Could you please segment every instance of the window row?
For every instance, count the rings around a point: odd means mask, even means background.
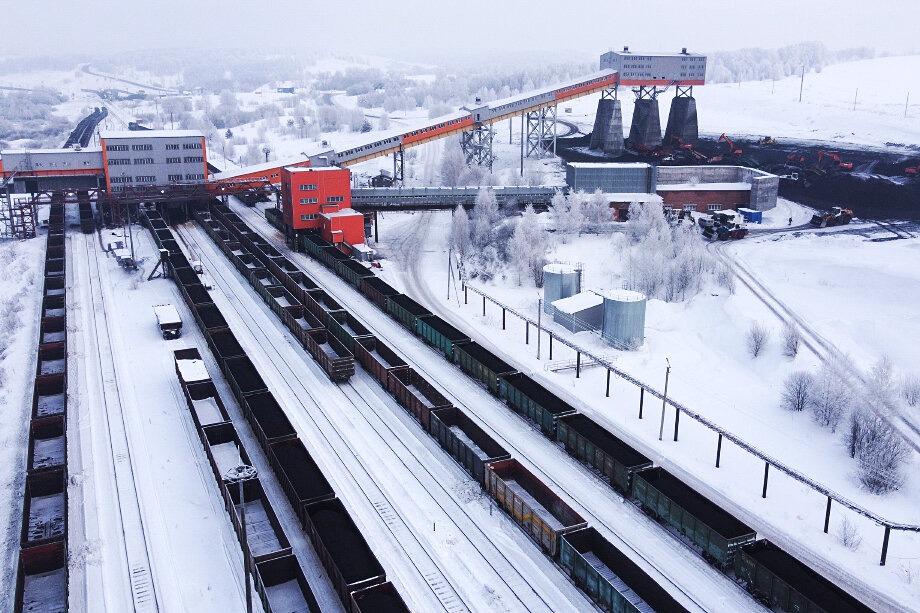
[[[299,188],[302,191],[314,191],[318,189],[318,185],[314,184],[311,184],[307,185],[300,185]]]
[[[299,202],[300,202],[301,205],[313,204],[317,204],[319,199],[315,198],[301,198]]]
[[[318,219],[319,216],[316,214],[304,214],[300,216],[301,221],[307,221],[314,220]]]

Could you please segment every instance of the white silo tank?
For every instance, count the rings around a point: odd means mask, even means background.
[[[612,346],[622,349],[634,348],[642,345],[644,341],[644,332],[647,297],[639,292],[623,289],[603,291],[604,301],[604,320],[602,332],[602,337]]]
[[[575,295],[581,291],[580,282],[580,271],[573,266],[566,264],[553,263],[544,266],[544,296],[543,311],[552,315],[553,311],[552,302]]]

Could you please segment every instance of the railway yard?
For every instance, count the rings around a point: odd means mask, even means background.
[[[631,606],[642,611],[764,611],[743,586],[766,568],[799,582],[798,590],[836,611],[870,610],[798,562],[769,566],[781,550],[757,538],[757,532],[659,467],[620,439],[414,301],[392,289],[368,268],[352,266],[318,236],[304,235],[293,251],[260,210],[233,200],[198,204],[189,221],[171,226],[152,208],[133,229],[136,271],[125,271],[103,245],[123,237],[119,231],[80,226],[77,208],[51,207],[24,521],[16,605],[21,610],[89,610],[243,610],[246,600],[244,567],[253,575],[253,596],[265,611],[512,611],[558,611]],[[181,337],[165,341],[153,307],[172,304],[183,324]],[[256,471],[238,483],[229,470],[242,463]],[[162,256],[163,276],[147,279]]]

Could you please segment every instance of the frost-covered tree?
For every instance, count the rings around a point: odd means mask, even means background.
[[[440,171],[441,181],[444,186],[451,187],[457,187],[460,183],[460,178],[466,168],[465,160],[457,139],[448,139],[444,144],[440,166]]]
[[[511,238],[509,248],[512,262],[521,276],[527,276],[533,280],[537,287],[541,287],[543,279],[543,267],[546,262],[546,257],[549,247],[548,237],[531,205],[528,205],[521,218],[515,226],[514,232]]]
[[[814,377],[808,371],[797,371],[789,375],[785,380],[781,400],[781,407],[787,410],[797,412],[803,411],[812,402],[812,398],[814,386]]]
[[[832,433],[849,410],[851,402],[851,393],[838,368],[832,364],[825,364],[817,374],[813,391],[809,400],[809,406],[814,420],[819,424],[830,428]]]
[[[609,198],[598,188],[587,200],[585,204],[585,212],[586,222],[591,230],[598,231],[612,220],[612,211],[610,207]]]
[[[495,195],[490,189],[481,188],[477,195],[472,217],[472,243],[478,249],[483,250],[492,242],[495,228],[501,217]]]
[[[795,358],[798,352],[800,343],[800,335],[798,330],[793,324],[786,324],[783,329],[783,336],[782,340],[783,346],[783,354],[789,358]]]
[[[451,222],[450,241],[450,246],[460,261],[465,260],[469,252],[470,242],[470,221],[466,211],[462,205],[458,205],[453,214]]]
[[[576,235],[580,232],[584,219],[583,211],[581,203],[581,199],[578,194],[564,195],[561,191],[557,191],[552,198],[551,207],[553,221],[558,235],[563,243],[566,243],[571,236]]]
[[[764,325],[759,322],[752,322],[746,337],[748,351],[752,358],[757,358],[762,352],[769,340],[769,331]]]
[[[383,112],[380,117],[378,121],[378,130],[386,130],[390,128],[390,124],[389,115],[385,112]]]
[[[900,388],[901,397],[908,406],[913,407],[920,405],[920,376],[916,375],[906,375],[902,380]]]

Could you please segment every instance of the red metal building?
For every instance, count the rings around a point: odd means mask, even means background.
[[[281,169],[281,205],[284,223],[295,230],[318,230],[328,242],[350,245],[362,244],[364,240],[364,216],[351,209],[351,179],[349,170],[335,167],[286,167]]]

